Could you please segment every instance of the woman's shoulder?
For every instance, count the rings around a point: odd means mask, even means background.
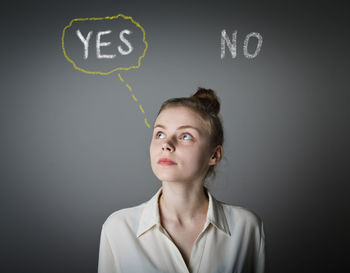
[[[262,224],[262,220],[258,214],[251,210],[247,208],[241,206],[228,204],[224,202],[220,201],[217,202],[221,205],[221,206],[226,216],[229,223],[249,225],[257,227],[260,227]]]
[[[138,205],[130,207],[124,208],[118,210],[113,212],[108,216],[103,224],[104,228],[115,228],[127,225],[131,227],[136,226],[138,223],[142,213],[144,207],[147,202],[145,202]]]

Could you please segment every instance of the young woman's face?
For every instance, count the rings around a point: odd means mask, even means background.
[[[154,173],[161,181],[190,182],[198,179],[203,180],[210,165],[213,165],[210,160],[212,153],[210,146],[210,134],[209,129],[202,119],[199,114],[187,107],[179,106],[175,106],[166,109],[161,112],[155,121],[153,134],[150,149],[151,166]]]

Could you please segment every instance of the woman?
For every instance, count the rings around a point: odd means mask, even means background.
[[[200,88],[192,97],[171,99],[163,103],[154,124],[154,130],[150,148],[150,154],[152,170],[158,179],[162,181],[162,186],[149,201],[135,207],[119,210],[110,215],[103,225],[101,233],[98,273],[121,272],[132,273],[147,272],[194,272],[199,273],[244,272],[265,272],[265,249],[263,224],[258,216],[244,208],[230,205],[217,201],[203,184],[207,176],[215,174],[214,169],[221,159],[223,152],[223,128],[219,116],[220,104],[213,90]]]

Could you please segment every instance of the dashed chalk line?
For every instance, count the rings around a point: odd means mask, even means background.
[[[130,90],[128,91],[132,92],[132,89],[130,85],[128,84],[126,84],[126,87]]]
[[[125,85],[131,93],[131,95],[134,101],[137,102],[138,102],[138,100],[132,90],[132,88],[127,82]],[[142,114],[145,115],[145,110],[144,112],[143,108],[141,104],[139,104],[139,108]],[[145,124],[149,129],[150,127],[150,126],[148,122],[146,116],[144,119]],[[120,74],[119,72],[118,77],[123,84],[125,81]]]
[[[123,84],[124,80],[119,73],[118,76],[121,82],[122,82]]]

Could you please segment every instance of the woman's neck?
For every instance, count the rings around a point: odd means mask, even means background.
[[[185,224],[192,221],[197,219],[199,217],[206,217],[209,203],[209,200],[202,183],[192,184],[186,184],[174,182],[162,182],[162,190],[161,194],[159,198],[159,207],[162,218],[172,222],[176,222],[180,224]]]

